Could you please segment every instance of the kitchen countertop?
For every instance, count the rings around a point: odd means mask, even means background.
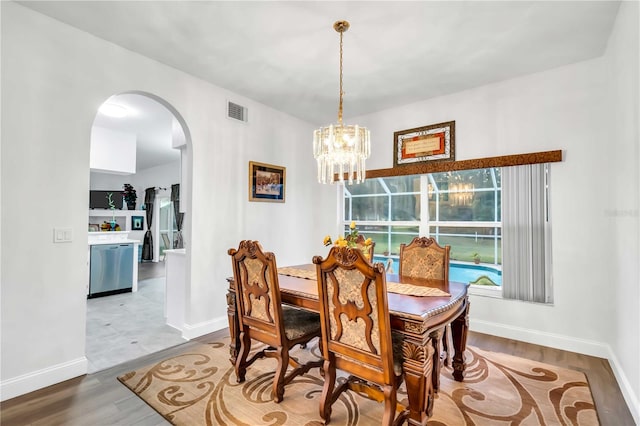
[[[138,240],[124,239],[126,240],[108,240],[92,241],[87,244],[92,245],[96,245],[115,244],[139,244],[142,242]]]
[[[130,239],[129,236],[129,231],[110,231],[108,232],[88,232],[88,243],[91,247],[91,245],[118,244],[130,244],[128,243],[137,244],[142,243],[138,240]]]
[[[169,254],[185,255],[186,253],[185,247],[180,249],[170,249],[164,250],[164,253]]]

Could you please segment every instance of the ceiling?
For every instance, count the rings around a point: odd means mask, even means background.
[[[121,94],[110,97],[105,103],[118,105],[125,108],[129,114],[125,117],[113,117],[97,112],[93,125],[136,135],[136,172],[169,163],[177,163],[180,159],[180,151],[172,147],[172,137],[173,115],[169,110],[157,101],[146,96],[135,94]]]
[[[618,1],[372,1],[256,1],[24,1],[19,3],[63,22],[222,87],[317,125],[325,125],[336,121],[338,104],[339,37],[332,27],[334,21],[346,19],[352,26],[344,35],[344,117],[348,118],[464,90],[601,56],[604,52],[619,6]]]

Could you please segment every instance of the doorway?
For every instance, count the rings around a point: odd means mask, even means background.
[[[166,242],[162,235],[173,236],[177,230],[170,193],[171,184],[181,184],[188,162],[184,161],[188,134],[184,121],[174,108],[163,100],[151,94],[138,92],[113,95],[102,105],[115,111],[114,115],[106,115],[101,109],[94,120],[92,131],[90,190],[111,192],[119,197],[125,184],[134,186],[137,196],[137,203],[134,211],[125,209],[106,212],[117,217],[120,232],[126,235],[126,241],[140,241],[139,248],[149,232],[151,234],[153,259],[144,262],[138,257],[137,278],[137,291],[96,298],[87,300],[86,356],[88,360],[88,372],[92,373],[184,342],[181,332],[167,325],[164,315],[165,287],[164,251],[173,247],[171,238]],[[135,162],[133,169],[122,161],[130,156],[132,140]],[[152,188],[156,198],[151,202],[144,199],[148,188]],[[97,210],[89,210],[90,221],[103,213]],[[103,139],[94,151],[94,143],[96,134]],[[95,153],[101,155],[96,167]],[[151,211],[151,225],[146,224]],[[114,160],[110,165],[105,159]]]

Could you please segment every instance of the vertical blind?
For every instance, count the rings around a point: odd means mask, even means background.
[[[549,219],[549,199],[548,194],[549,172],[548,164],[534,164],[520,166],[506,167],[502,168],[502,220],[503,258],[503,298],[544,303],[553,303],[551,264],[551,225]]]

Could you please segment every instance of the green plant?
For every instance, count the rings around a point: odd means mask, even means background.
[[[113,193],[109,192],[107,195],[108,200],[109,208],[112,212],[112,223],[115,223],[115,204],[112,197],[113,197]]]
[[[115,204],[112,197],[113,197],[113,193],[109,192],[107,195],[109,207],[109,209],[114,210],[115,210]]]
[[[474,252],[472,255],[472,257],[475,263],[479,263],[481,259],[480,256],[477,252]]]
[[[131,184],[124,184],[124,190],[122,193],[123,197],[124,195],[124,200],[127,204],[134,203],[136,202],[137,198],[136,190],[134,188]]]

